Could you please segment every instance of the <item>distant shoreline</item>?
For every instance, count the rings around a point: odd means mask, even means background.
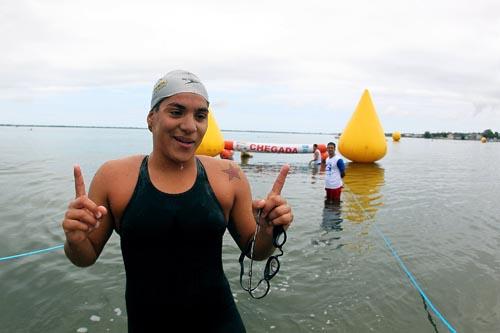
[[[109,129],[136,129],[147,130],[147,127],[137,127],[115,126],[93,126],[87,125],[83,126],[75,125],[54,125],[16,124],[0,124],[0,127],[32,127],[55,128],[86,128]],[[312,132],[285,131],[256,130],[241,130],[221,129],[221,131],[226,132],[240,132],[263,133],[272,133],[295,134],[307,134],[330,135],[338,135],[339,133]]]
[[[472,141],[480,140],[483,135],[477,132],[463,133],[440,132],[438,133],[432,133],[432,137],[424,137],[425,134],[415,133],[401,133],[401,137],[412,138],[440,139],[463,140],[474,140]],[[79,128],[102,129],[124,129],[143,130],[147,130],[147,127],[117,126],[102,126],[80,125],[51,125],[29,124],[0,124],[0,127],[22,127],[37,128],[35,127],[44,128]],[[312,132],[286,131],[256,130],[247,130],[225,129],[221,129],[222,132],[237,132],[260,133],[298,134],[317,135],[331,135],[338,139],[338,136],[342,133]],[[487,141],[499,142],[500,139],[495,138],[491,138]],[[385,137],[391,137],[392,133],[384,133]],[[436,134],[445,134],[445,136],[439,135]]]
[[[50,125],[20,124],[0,124],[0,127],[34,127],[55,128],[92,128],[113,129],[148,129],[145,127],[141,127],[109,126],[91,126],[65,125]]]

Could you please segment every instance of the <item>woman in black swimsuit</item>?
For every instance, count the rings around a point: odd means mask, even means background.
[[[204,86],[196,76],[186,71],[173,71],[161,78],[154,87],[150,111],[147,118],[148,128],[152,132],[153,144],[152,152],[147,156],[132,156],[104,163],[95,174],[87,195],[81,169],[76,165],[74,169],[76,199],[70,203],[62,224],[66,236],[65,251],[68,258],[77,266],[88,266],[94,264],[114,229],[120,235],[122,252],[126,273],[126,298],[129,332],[165,332],[180,326],[182,331],[225,332],[244,332],[245,328],[235,305],[229,285],[222,268],[222,237],[227,228],[242,251],[246,251],[249,243],[257,229],[253,213],[261,209],[261,221],[254,248],[254,259],[263,260],[270,256],[275,249],[272,241],[274,225],[287,228],[293,219],[292,211],[280,194],[289,168],[284,165],[267,199],[252,201],[249,182],[238,166],[231,161],[195,155],[196,149],[200,144],[207,129],[209,98]]]

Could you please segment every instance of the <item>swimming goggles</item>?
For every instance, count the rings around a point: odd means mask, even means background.
[[[256,231],[246,251],[241,253],[239,260],[240,266],[240,284],[244,290],[248,292],[253,298],[258,299],[265,297],[268,293],[270,289],[270,280],[279,272],[280,266],[280,262],[278,258],[283,255],[282,247],[285,243],[287,239],[287,235],[282,225],[273,227],[273,246],[279,250],[280,254],[270,256],[267,261],[264,270],[263,276],[255,286],[252,286],[253,265],[255,244],[256,242],[256,237],[260,229],[260,223],[259,225],[262,210],[259,210],[257,217],[257,226]],[[245,259],[249,253],[250,251],[250,260],[248,274],[247,273],[248,278],[244,284],[243,277],[245,274]]]

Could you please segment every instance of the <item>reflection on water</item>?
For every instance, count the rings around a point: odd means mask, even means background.
[[[241,156],[241,165],[248,165],[249,158],[247,157],[245,157]]]
[[[339,249],[345,245],[343,242],[335,242],[341,239],[340,233],[343,229],[342,224],[343,220],[341,210],[341,201],[334,202],[325,199],[324,203],[324,207],[322,213],[322,218],[320,226],[322,231],[318,238],[311,239],[311,243],[314,245],[318,245],[321,243],[325,245],[336,245],[333,249]]]
[[[439,331],[435,322],[430,312],[429,311],[427,304],[423,296],[421,294],[421,297],[423,304],[424,311],[426,312],[428,321],[429,321],[432,326],[433,329],[435,333],[439,333]]]
[[[320,181],[320,175],[323,174],[324,174],[325,168],[325,164],[323,163],[319,165],[314,163],[309,163],[309,167],[311,170],[311,175],[312,173],[311,180],[311,184],[315,184],[319,179]]]
[[[240,159],[241,157],[241,165],[248,165],[249,160],[252,156],[241,154]]]
[[[241,169],[245,172],[248,176],[254,174],[258,174],[273,175],[277,176],[281,169],[284,163],[280,164],[276,163],[270,163],[250,164],[247,160],[246,164],[240,164]]]
[[[313,244],[322,243],[329,245],[332,241],[341,239],[339,232],[344,230],[343,224],[346,221],[357,224],[373,219],[377,210],[382,204],[380,190],[384,182],[384,169],[377,164],[351,163],[346,164],[346,175],[343,180],[344,182],[344,189],[341,197],[341,201],[334,201],[324,200],[324,204],[320,226],[323,232],[318,240],[313,240]],[[349,241],[350,247],[355,247],[355,242]],[[348,243],[343,243],[338,244],[338,248]],[[324,174],[320,168],[319,175]],[[313,169],[313,177],[316,176]]]
[[[344,192],[342,196],[344,217],[354,223],[361,223],[369,219],[374,219],[378,208],[383,204],[380,190],[384,183],[384,169],[375,163],[355,163],[351,162],[346,165],[346,175],[343,180],[344,182]]]
[[[327,231],[342,231],[342,227],[341,224],[343,221],[341,214],[341,201],[334,201],[324,200],[324,207],[322,217],[321,228]]]

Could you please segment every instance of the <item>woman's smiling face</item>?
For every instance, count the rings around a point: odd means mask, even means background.
[[[159,106],[150,112],[147,119],[149,127],[153,134],[153,149],[174,162],[181,163],[188,161],[193,157],[197,148],[200,144],[208,128],[208,103],[202,96],[192,93],[180,93],[167,98],[160,102]]]

